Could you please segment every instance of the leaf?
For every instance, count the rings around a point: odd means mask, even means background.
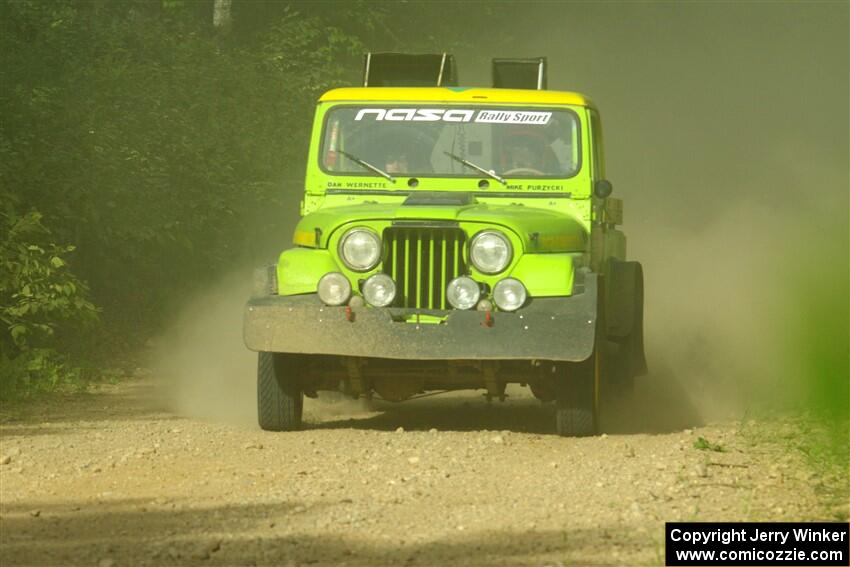
[[[65,263],[61,258],[57,256],[53,256],[50,261],[51,265],[55,268],[59,268],[64,267]]]
[[[18,324],[12,326],[10,330],[11,335],[13,340],[18,344],[18,339],[23,337],[27,334],[28,330],[24,325]]]

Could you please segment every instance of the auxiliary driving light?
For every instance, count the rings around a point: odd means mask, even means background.
[[[351,286],[349,281],[343,274],[336,272],[331,272],[326,274],[320,279],[317,287],[317,291],[320,299],[326,304],[330,306],[336,306],[341,305],[347,302],[351,294]]]
[[[396,288],[394,281],[388,276],[384,274],[375,274],[367,279],[362,286],[362,292],[365,299],[368,303],[376,307],[385,307],[391,304],[395,298]]]
[[[477,304],[480,297],[480,288],[477,282],[466,276],[461,276],[454,279],[447,285],[446,296],[449,302],[454,308],[465,310],[472,309]]]
[[[493,298],[497,306],[504,311],[514,311],[523,306],[527,298],[527,291],[523,284],[517,279],[513,278],[507,278],[500,281],[494,286],[493,293]]]

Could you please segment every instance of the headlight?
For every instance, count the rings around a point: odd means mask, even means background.
[[[378,264],[381,250],[380,239],[376,233],[366,229],[359,228],[348,231],[341,239],[339,243],[339,252],[342,259],[350,269],[360,272],[370,270]]]
[[[480,297],[480,288],[478,284],[470,278],[465,276],[461,276],[452,280],[447,286],[446,295],[450,304],[457,309],[461,309],[465,310],[473,308],[477,303]]]
[[[326,273],[320,280],[317,287],[317,291],[320,299],[327,305],[336,306],[345,304],[351,295],[351,286],[349,281],[343,274],[336,272]]]
[[[368,303],[376,307],[385,307],[391,304],[395,298],[396,290],[395,284],[391,278],[384,274],[375,274],[367,279],[362,287],[362,292],[365,299]]]
[[[514,278],[507,278],[500,281],[494,286],[493,293],[493,298],[497,306],[504,311],[514,311],[523,306],[527,298],[527,291],[523,284],[518,280]]]
[[[485,231],[477,234],[472,240],[470,246],[470,256],[472,264],[482,273],[493,274],[503,271],[507,267],[510,262],[512,254],[512,249],[509,241],[503,234],[493,231]]]

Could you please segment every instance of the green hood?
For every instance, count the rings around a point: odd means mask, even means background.
[[[559,211],[524,205],[510,204],[506,205],[479,203],[466,194],[444,199],[436,197],[419,196],[416,201],[409,199],[403,203],[380,204],[370,203],[324,208],[305,216],[296,226],[295,243],[325,248],[334,231],[347,228],[351,225],[385,223],[400,220],[427,220],[456,222],[469,233],[477,232],[476,224],[502,228],[512,231],[522,243],[524,251],[528,253],[549,252],[580,252],[586,249],[587,231],[578,219]]]

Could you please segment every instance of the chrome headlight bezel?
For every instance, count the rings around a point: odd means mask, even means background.
[[[513,249],[509,238],[501,232],[496,230],[483,230],[475,235],[470,242],[469,247],[469,258],[472,265],[481,273],[491,275],[503,272],[511,263],[513,256]],[[504,244],[505,253],[496,265],[485,266],[480,263],[480,258],[476,258],[476,250],[485,240],[494,237]]]
[[[339,240],[337,249],[339,257],[348,269],[357,272],[366,272],[376,267],[381,260],[381,238],[377,233],[370,229],[363,227],[349,229]],[[346,252],[346,245],[350,242],[352,238],[360,235],[365,235],[369,241],[373,242],[374,248],[367,262],[355,262]]]

